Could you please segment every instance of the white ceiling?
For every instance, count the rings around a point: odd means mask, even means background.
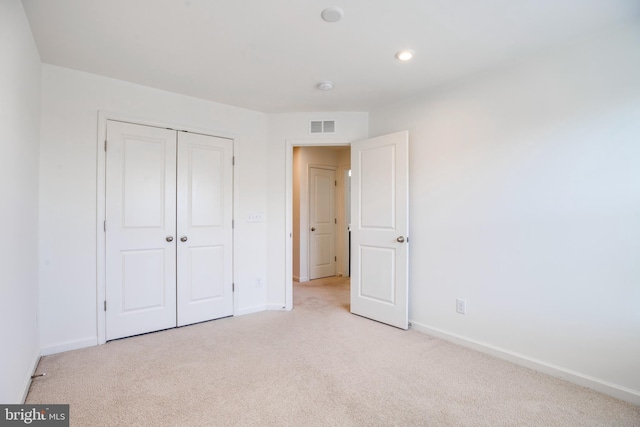
[[[43,62],[102,75],[170,91],[264,112],[323,111],[368,111],[465,76],[489,69],[518,57],[583,38],[614,25],[637,19],[640,14],[640,1],[633,0],[266,0],[22,0]],[[344,19],[337,23],[325,23],[320,17],[321,11],[331,5],[344,9]],[[415,49],[416,57],[411,63],[399,63],[393,55],[402,48]],[[322,80],[332,80],[335,86],[333,91],[321,92],[314,87]]]

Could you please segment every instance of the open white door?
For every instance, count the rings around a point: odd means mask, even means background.
[[[404,329],[408,327],[408,131],[396,133],[351,143],[352,193],[351,263],[351,312],[381,322]]]
[[[177,269],[177,323],[180,326],[233,315],[232,270],[232,170],[233,140],[190,133],[179,132],[178,140],[177,207]]]

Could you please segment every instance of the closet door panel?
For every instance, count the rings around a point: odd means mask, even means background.
[[[107,121],[106,181],[106,338],[110,340],[176,326],[176,245],[175,241],[176,201],[176,132],[170,130],[113,121]]]
[[[232,271],[232,187],[233,171],[232,166],[233,144],[231,140],[196,134],[180,132],[178,136],[177,203],[177,233],[178,237],[177,256],[178,274],[177,297],[177,312],[178,326],[229,316],[233,314]]]

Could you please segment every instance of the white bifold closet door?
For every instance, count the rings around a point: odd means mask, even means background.
[[[232,149],[230,140],[197,134],[180,132],[178,137],[177,212],[177,312],[177,326],[233,315],[232,279]]]
[[[232,173],[233,140],[114,121],[107,121],[106,183],[106,336],[109,340],[233,315],[232,270]]]

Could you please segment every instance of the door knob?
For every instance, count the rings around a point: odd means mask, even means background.
[[[315,231],[316,229],[317,228],[313,227],[312,226],[311,231]]]
[[[171,236],[167,236],[166,239],[167,242],[171,242],[173,241],[173,237]]]
[[[403,236],[400,236],[396,238],[397,242],[402,243],[406,240],[405,239]]]
[[[182,236],[180,239],[181,242],[186,242],[188,240],[187,236]]]

